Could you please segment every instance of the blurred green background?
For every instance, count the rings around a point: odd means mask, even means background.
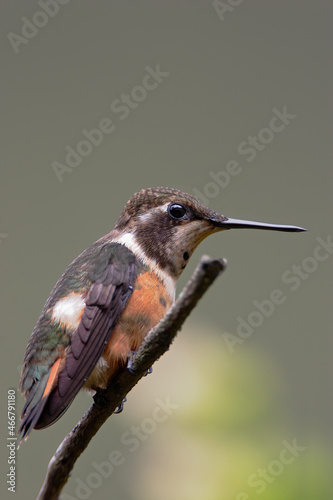
[[[204,196],[210,207],[231,217],[302,225],[310,231],[300,234],[232,230],[201,243],[179,284],[181,290],[202,253],[228,258],[228,269],[203,298],[168,353],[154,367],[154,373],[141,381],[129,396],[123,413],[110,418],[78,461],[63,494],[63,499],[181,500],[332,499],[332,439],[332,250],[328,243],[332,235],[331,100],[332,78],[331,51],[332,2],[327,0],[226,2],[196,0],[159,2],[153,1],[48,1],[17,0],[1,2],[2,62],[2,150],[0,250],[1,254],[2,357],[1,368],[2,404],[5,408],[7,389],[18,386],[19,372],[27,341],[51,288],[73,258],[112,227],[127,199],[136,191],[147,186],[170,186]],[[48,429],[33,433],[19,451],[16,499],[36,498],[49,460],[58,445],[92,402],[89,396],[81,393],[60,421]],[[112,120],[114,131],[104,134],[98,146],[81,145],[84,156],[77,166],[55,175],[54,161],[65,165],[66,146],[75,149],[85,137],[82,131],[96,129],[104,118]],[[6,408],[2,411],[1,498],[11,498],[4,481],[7,471]],[[283,300],[264,318],[254,303],[268,300],[275,289],[281,290]],[[154,89],[141,90],[148,66],[163,73]],[[238,336],[239,318],[259,323],[245,339]],[[274,109],[282,113],[284,107],[292,117],[273,123]],[[231,161],[237,162],[237,175],[225,177]],[[114,450],[120,451],[119,465],[110,466]],[[119,111],[120,101],[131,95],[129,103]],[[17,394],[18,415],[24,399]],[[162,409],[168,400],[173,406],[168,411]]]

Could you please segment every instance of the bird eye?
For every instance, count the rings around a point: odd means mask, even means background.
[[[171,217],[175,219],[182,219],[186,213],[186,207],[182,206],[184,205],[176,204],[171,204],[168,208],[168,212]]]

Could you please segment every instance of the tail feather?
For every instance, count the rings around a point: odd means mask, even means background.
[[[43,394],[48,381],[48,377],[46,374],[39,382],[34,385],[27,396],[27,400],[22,412],[21,418],[21,422],[19,430],[19,434],[21,434],[21,441],[26,440],[31,431],[35,426],[43,410],[47,400],[47,398],[43,398]]]
[[[46,374],[37,382],[36,381],[26,395],[26,402],[22,412],[21,419],[22,419],[18,434],[21,434],[21,441],[27,439],[32,429],[37,428],[42,428],[37,425],[42,414],[50,394],[56,384],[61,365],[61,358],[58,358],[56,362],[52,366],[50,372]]]

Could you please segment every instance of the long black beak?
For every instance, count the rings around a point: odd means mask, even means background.
[[[222,216],[218,217],[215,217],[211,219],[214,224],[218,227],[222,229],[244,228],[248,228],[266,230],[284,231],[291,232],[297,232],[306,231],[306,229],[297,226],[287,225],[270,224],[252,221],[235,219],[230,218]]]

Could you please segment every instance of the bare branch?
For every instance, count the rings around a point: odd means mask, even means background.
[[[203,256],[194,273],[174,304],[158,325],[149,332],[133,358],[131,368],[132,374],[126,367],[114,377],[107,389],[94,397],[94,402],[75,427],[65,438],[56,451],[49,463],[45,479],[37,500],[58,500],[62,489],[66,483],[77,459],[103,424],[121,403],[127,394],[144,375],[154,362],[166,352],[187,317],[200,299],[219,274],[223,272],[227,262],[223,259],[211,259],[207,256]]]

